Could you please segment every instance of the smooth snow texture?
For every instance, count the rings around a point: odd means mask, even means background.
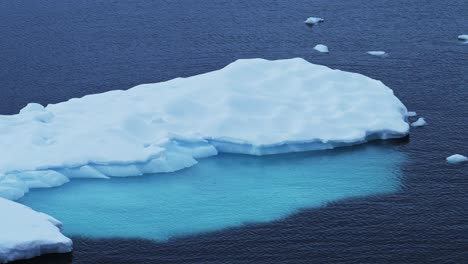
[[[324,19],[322,18],[314,17],[310,17],[308,18],[303,22],[309,25],[314,25],[324,21]]]
[[[389,55],[384,51],[368,51],[367,54],[375,56],[383,57],[387,57]]]
[[[460,35],[459,34],[458,39],[466,42],[467,44],[468,42],[468,35]]]
[[[451,164],[456,164],[468,161],[468,157],[459,154],[455,154],[446,158],[447,162]]]
[[[412,127],[419,127],[427,125],[427,123],[424,118],[421,117],[417,119],[418,120],[412,123],[411,124]]]
[[[246,155],[225,154],[205,159],[198,165],[182,171],[140,177],[136,180],[129,178],[113,178],[107,181],[88,179],[75,180],[61,188],[33,190],[18,201],[34,208],[57,217],[64,223],[66,235],[73,235],[100,238],[119,237],[144,238],[162,240],[203,232],[213,231],[254,222],[267,222],[288,216],[303,208],[324,206],[329,202],[347,198],[395,192],[400,188],[400,167],[406,155],[383,143],[372,143],[350,148],[345,148],[316,152],[292,153],[259,157]]]
[[[271,61],[260,59],[238,60],[220,70],[187,78],[179,78],[160,83],[140,85],[126,91],[118,90],[92,95],[45,107],[31,103],[17,115],[0,116],[0,196],[16,200],[31,188],[60,186],[71,178],[89,177],[96,178],[131,176],[160,172],[172,172],[196,164],[199,158],[215,155],[219,152],[227,152],[260,155],[326,149],[363,143],[369,140],[401,137],[408,134],[409,126],[405,121],[407,113],[406,107],[394,96],[393,91],[380,82],[359,74],[335,70],[298,59]]]
[[[314,49],[320,52],[324,53],[328,53],[329,51],[327,46],[322,44],[319,44],[315,46]]]
[[[0,263],[21,259],[25,259],[49,253],[63,253],[72,251],[72,241],[60,233],[61,223],[52,217],[48,215],[34,211],[28,207],[2,198],[0,198]]]

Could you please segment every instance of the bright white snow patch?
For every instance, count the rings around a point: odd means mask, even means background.
[[[383,57],[387,57],[389,55],[384,51],[368,51],[367,54],[375,56]]]
[[[0,221],[0,263],[21,259],[25,259],[49,253],[63,253],[72,251],[72,241],[60,233],[61,223],[52,217],[42,213],[37,212],[23,205],[1,198],[0,199],[0,210],[1,214]]]
[[[411,122],[411,126],[415,127],[419,127],[427,125],[427,123],[424,118],[420,117],[419,119],[418,117],[418,120],[412,123]]]
[[[319,44],[315,46],[314,49],[320,52],[324,53],[328,53],[329,51],[327,46],[322,44]]]
[[[455,154],[446,158],[447,162],[451,164],[456,164],[468,161],[468,157],[459,154]]]
[[[17,115],[0,116],[0,196],[12,199],[20,198],[30,188],[60,186],[70,178],[85,177],[102,178],[141,175],[147,173],[170,172],[194,165],[199,158],[216,155],[218,151],[259,155],[326,149],[363,143],[369,140],[401,137],[408,134],[409,127],[405,120],[407,113],[406,107],[394,96],[393,91],[380,82],[359,74],[335,70],[300,59],[270,61],[262,59],[237,60],[220,70],[187,78],[179,78],[160,83],[140,85],[126,91],[117,90],[50,105],[44,108],[30,104]]]
[[[467,44],[468,42],[468,35],[460,35],[459,34],[458,39],[466,42]]]
[[[324,19],[322,18],[314,17],[310,17],[308,18],[303,22],[309,25],[314,25],[324,21]]]

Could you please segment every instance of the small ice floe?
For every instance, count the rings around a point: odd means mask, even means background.
[[[315,50],[320,52],[323,53],[328,53],[329,51],[327,46],[322,44],[317,44],[314,48]]]
[[[419,119],[418,117],[418,120],[412,123],[411,124],[412,127],[419,127],[427,125],[427,123],[424,118],[420,117]]]
[[[308,18],[303,22],[306,24],[311,26],[315,25],[324,21],[324,19],[322,18],[314,17],[310,17]]]
[[[468,157],[459,154],[455,154],[446,158],[447,162],[451,164],[457,164],[468,161]]]
[[[418,114],[417,113],[413,111],[408,111],[410,112],[407,112],[406,116],[409,117],[414,117]]]
[[[384,51],[368,51],[367,54],[375,56],[383,57],[387,57],[389,55]]]
[[[468,35],[464,34],[466,35],[459,35],[458,38],[459,40],[464,41],[466,42],[464,43],[468,43]]]

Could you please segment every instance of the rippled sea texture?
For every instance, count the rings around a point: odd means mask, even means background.
[[[111,239],[103,240],[75,237],[74,263],[242,263],[246,262],[267,263],[281,262],[290,263],[466,263],[468,239],[468,165],[447,165],[444,158],[454,153],[467,154],[468,108],[468,46],[457,40],[457,36],[468,32],[468,6],[465,0],[443,1],[326,0],[308,1],[136,1],[128,2],[106,1],[0,1],[0,113],[15,113],[28,102],[49,103],[107,90],[128,88],[136,84],[161,81],[180,76],[188,76],[217,69],[238,58],[262,57],[272,59],[299,57],[335,68],[361,73],[382,81],[394,90],[396,94],[409,108],[427,119],[428,126],[413,130],[409,141],[390,148],[405,153],[409,160],[401,167],[403,190],[396,193],[336,202],[323,208],[305,210],[283,220],[176,239],[163,243],[140,240]],[[71,262],[71,255],[40,258],[36,263]],[[309,16],[323,17],[326,21],[312,28],[305,26],[302,21]],[[312,48],[319,43],[329,46],[330,54],[317,53]],[[369,50],[385,50],[390,56],[383,58],[367,55]]]

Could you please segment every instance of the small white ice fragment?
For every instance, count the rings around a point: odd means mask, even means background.
[[[459,35],[458,38],[459,40],[464,41],[467,43],[468,43],[468,35],[464,34],[465,35]]]
[[[424,118],[420,117],[419,119],[418,117],[418,120],[412,123],[411,126],[414,127],[419,127],[427,125],[427,123]]]
[[[417,113],[413,111],[409,111],[408,113],[407,111],[407,116],[409,117],[413,117],[417,115]]]
[[[322,18],[314,17],[310,17],[308,18],[303,22],[306,23],[308,25],[314,25],[324,21],[324,19]]]
[[[367,54],[375,56],[383,57],[387,57],[389,55],[384,51],[368,51]]]
[[[459,154],[455,154],[446,158],[447,162],[451,164],[456,164],[468,161],[468,158],[465,156]]]
[[[329,51],[327,46],[322,44],[319,44],[315,46],[314,49],[322,53],[328,53]]]

